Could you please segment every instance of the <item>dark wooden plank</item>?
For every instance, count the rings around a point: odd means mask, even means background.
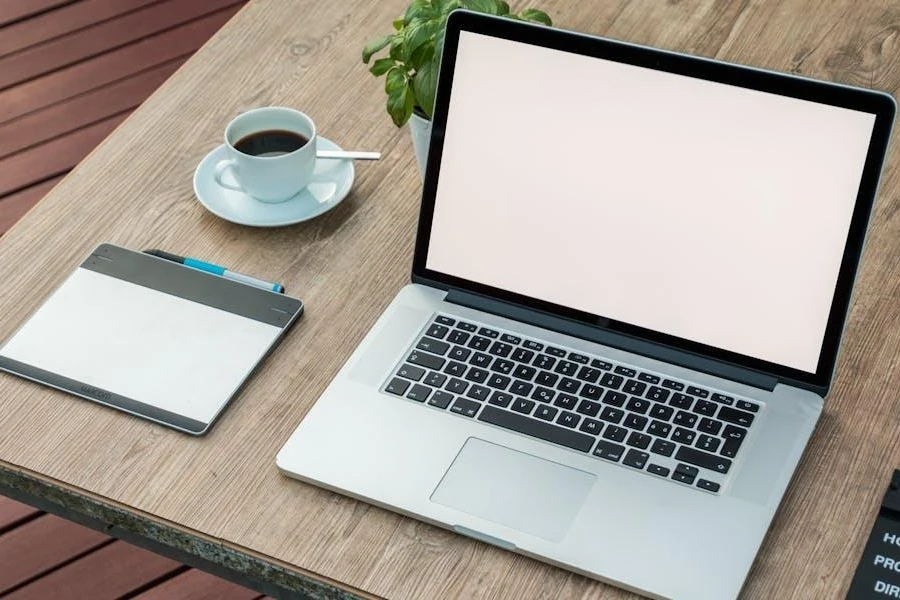
[[[48,572],[76,556],[86,553],[108,542],[109,538],[100,533],[52,515],[43,515],[27,523],[0,536],[0,595],[36,577]]]
[[[52,178],[0,199],[0,237],[5,233],[29,210],[64,177],[60,175]],[[2,515],[2,508],[0,508],[0,515]]]
[[[0,57],[11,53],[64,35],[161,0],[82,0],[10,25],[0,31]]]
[[[68,171],[93,149],[101,141],[126,117],[126,112],[107,118],[92,125],[59,137],[49,142],[10,156],[0,161],[0,206],[4,201],[3,196],[27,187],[35,183]]]
[[[0,495],[0,534],[39,514],[39,510],[30,506]],[[4,217],[3,207],[0,204],[0,236],[5,230],[2,225]]]
[[[221,579],[196,569],[191,569],[135,597],[134,600],[255,600],[261,596],[258,592]]]
[[[115,541],[24,586],[5,596],[5,600],[44,600],[50,598],[57,600],[113,600],[142,589],[151,583],[166,579],[185,568],[171,560],[120,541]]]
[[[50,140],[110,116],[136,107],[172,74],[191,55],[184,55],[173,60],[126,78],[40,110],[0,125],[0,158]]]
[[[165,0],[158,5],[151,5],[46,42],[0,58],[0,90],[79,62],[201,17],[205,15],[238,3],[243,0],[205,0],[201,2],[185,2],[181,0]]]
[[[0,92],[0,124],[15,118],[115,81],[192,52],[198,48],[235,14],[241,5],[234,5],[199,19],[77,64],[10,88]]]
[[[2,0],[0,3],[0,26],[56,8],[73,2],[73,0]]]

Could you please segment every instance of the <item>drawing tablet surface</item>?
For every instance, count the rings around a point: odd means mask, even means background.
[[[103,244],[86,259],[0,349],[0,369],[191,433],[204,433],[277,341],[303,310],[299,300],[239,283],[135,251]]]

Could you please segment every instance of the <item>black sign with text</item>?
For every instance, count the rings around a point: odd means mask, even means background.
[[[863,553],[847,595],[847,600],[863,600],[900,599],[900,471],[895,470],[889,488],[884,497],[882,505]]]

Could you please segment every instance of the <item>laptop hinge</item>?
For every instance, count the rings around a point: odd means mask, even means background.
[[[592,326],[540,311],[489,298],[461,290],[450,289],[444,301],[486,312],[589,341],[602,344],[693,370],[702,372],[772,392],[779,380],[772,376],[662,345],[603,329],[599,326]]]

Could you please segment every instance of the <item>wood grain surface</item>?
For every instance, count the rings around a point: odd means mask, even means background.
[[[407,131],[394,128],[384,111],[383,82],[372,78],[359,61],[363,43],[389,30],[391,20],[403,11],[406,0],[321,2],[254,0],[12,229],[0,241],[0,339],[7,337],[95,244],[106,241],[134,248],[157,247],[206,258],[284,285],[305,301],[308,311],[206,438],[192,438],[12,377],[0,376],[0,461],[8,468],[24,469],[239,548],[368,594],[395,598],[632,598],[631,594],[284,477],[275,468],[274,455],[399,288],[408,281],[420,186]],[[822,419],[743,590],[743,598],[839,598],[845,593],[891,471],[900,464],[898,347],[900,343],[900,227],[896,148],[890,150],[834,386]],[[546,0],[540,3],[561,27],[772,69],[887,90],[896,95],[900,86],[900,5],[890,0],[768,0],[671,0],[667,2]],[[270,231],[240,227],[211,216],[192,198],[191,177],[197,162],[219,142],[224,124],[244,109],[271,104],[293,106],[312,114],[322,134],[345,146],[383,151],[381,162],[358,165],[355,188],[341,206],[312,222]]]

